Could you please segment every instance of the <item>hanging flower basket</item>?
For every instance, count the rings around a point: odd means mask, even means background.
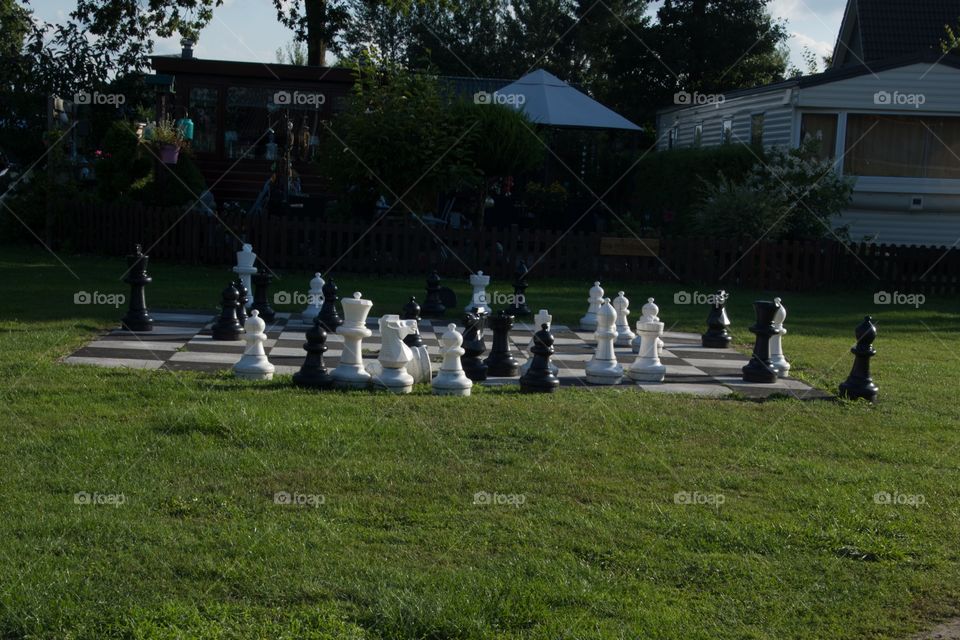
[[[159,153],[161,160],[164,164],[168,164],[173,165],[178,163],[180,148],[178,145],[172,144],[163,144],[159,146]]]

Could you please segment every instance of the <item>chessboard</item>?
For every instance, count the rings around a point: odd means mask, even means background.
[[[157,369],[216,373],[229,370],[242,355],[245,345],[243,341],[217,341],[212,338],[211,329],[216,317],[211,313],[181,311],[151,311],[155,326],[151,332],[132,332],[117,328],[99,336],[63,360],[67,364],[139,369]],[[664,383],[637,383],[625,378],[620,386],[650,392],[687,394],[706,397],[738,396],[754,399],[782,396],[804,399],[823,399],[831,396],[798,380],[782,379],[773,384],[755,384],[742,381],[741,370],[749,358],[734,349],[708,349],[701,346],[699,334],[665,332],[661,361],[668,368]],[[266,352],[278,375],[295,373],[303,363],[305,334],[310,325],[297,314],[277,312],[274,321],[267,328]],[[552,360],[558,367],[561,387],[597,387],[586,382],[585,367],[592,356],[596,345],[592,333],[554,324],[550,329],[555,338],[555,354]],[[440,368],[439,339],[450,321],[425,319],[419,322],[422,338],[431,356],[435,371]],[[528,357],[535,326],[518,320],[510,334],[514,355],[521,363]],[[368,318],[367,325],[374,334],[362,342],[364,360],[374,361],[381,347],[378,318]],[[327,339],[326,365],[331,369],[338,365],[344,338],[332,332]],[[636,357],[629,347],[616,349],[618,360],[626,369]],[[489,386],[518,385],[518,378],[491,378],[478,384]],[[488,328],[484,333],[489,351],[492,333]]]

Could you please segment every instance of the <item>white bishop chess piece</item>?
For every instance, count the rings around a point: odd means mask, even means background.
[[[616,327],[617,333],[615,344],[616,347],[630,347],[632,342],[636,337],[629,324],[629,316],[630,312],[629,307],[630,301],[625,296],[624,292],[620,291],[612,303],[617,313]]]
[[[770,360],[779,378],[788,378],[791,367],[790,363],[785,358],[782,347],[782,338],[787,332],[783,325],[786,319],[787,311],[785,307],[782,303],[781,298],[777,297],[774,301],[777,307],[773,320],[773,326],[781,331],[769,339],[769,344]]]
[[[379,374],[373,379],[376,385],[384,387],[389,391],[399,394],[411,393],[415,381],[414,377],[408,372],[406,367],[412,358],[412,350],[402,341],[406,336],[415,334],[417,330],[416,320],[401,320],[399,315],[389,314],[379,318],[379,324],[381,335],[381,347],[378,359],[381,369]]]
[[[308,297],[308,305],[301,314],[302,320],[312,323],[313,319],[318,315],[323,303],[324,299],[322,291],[326,281],[322,278],[321,273],[317,272],[311,282]]]
[[[621,383],[624,373],[623,368],[617,361],[614,346],[617,333],[615,328],[617,315],[609,299],[605,297],[597,312],[597,328],[594,334],[597,344],[596,349],[592,358],[585,367],[586,379],[588,383],[602,385],[616,385]]]
[[[648,322],[640,321],[636,324],[640,340],[639,354],[627,371],[627,377],[636,382],[663,382],[666,374],[666,367],[660,362],[657,344],[663,332],[664,326],[662,322],[654,321]]]
[[[656,304],[654,298],[650,297],[642,308],[642,314],[636,325],[639,331],[640,324],[649,323],[655,323],[660,322],[659,315],[659,308]],[[631,345],[632,351],[636,354],[640,353],[641,345],[641,338],[639,334],[632,340]],[[662,339],[658,336],[656,341],[658,356],[662,356],[662,352],[664,344]]]
[[[371,300],[363,300],[361,292],[355,292],[352,298],[346,298],[341,301],[344,315],[344,323],[336,329],[336,333],[344,337],[344,344],[339,364],[331,373],[336,387],[348,389],[366,388],[371,380],[371,374],[364,369],[362,354],[362,339],[372,336],[372,331],[366,327],[366,320],[373,304]]]
[[[470,303],[463,310],[468,313],[472,312],[474,308],[480,309],[485,314],[490,315],[492,310],[488,303],[486,288],[490,283],[490,275],[484,275],[483,271],[479,271],[475,274],[470,276],[469,280],[473,290]]]
[[[248,310],[253,304],[253,291],[251,279],[252,275],[257,274],[257,269],[255,265],[257,254],[253,252],[252,245],[244,243],[241,251],[236,252],[237,264],[232,270],[238,274],[244,286],[250,294],[245,306]]]
[[[597,328],[597,313],[604,299],[604,291],[598,280],[589,291],[588,304],[588,309],[586,313],[580,320],[580,326],[583,331],[595,331]]]
[[[244,338],[246,342],[245,350],[239,361],[234,365],[233,370],[238,378],[249,380],[271,380],[275,370],[274,365],[270,363],[265,352],[264,345],[267,339],[265,332],[266,324],[259,316],[259,310],[253,309],[245,322],[245,333]]]
[[[440,369],[432,384],[433,393],[437,395],[470,396],[473,383],[464,373],[461,362],[461,357],[466,353],[462,347],[463,339],[462,334],[456,330],[456,325],[451,323],[440,339],[440,351],[443,361]]]
[[[534,332],[538,331],[545,323],[549,331],[552,324],[552,316],[547,309],[540,309],[534,318]],[[519,374],[522,378],[529,369],[533,359],[532,355],[527,355],[529,359],[520,367]],[[559,367],[551,360],[549,364],[550,371],[556,376],[559,375]],[[531,354],[531,350],[534,345],[535,338],[532,336],[527,348],[527,354]]]

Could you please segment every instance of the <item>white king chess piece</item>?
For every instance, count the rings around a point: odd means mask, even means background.
[[[597,328],[597,313],[604,299],[604,291],[598,280],[589,291],[588,304],[588,309],[586,313],[580,320],[580,328],[585,331],[595,331]]]
[[[253,309],[245,322],[245,333],[244,338],[246,342],[245,350],[239,361],[234,365],[233,370],[238,378],[249,380],[271,380],[276,368],[269,362],[263,345],[268,338],[264,332],[266,327],[265,322],[259,318],[259,310]]]
[[[252,251],[252,245],[244,243],[241,251],[236,252],[237,264],[232,270],[238,274],[244,286],[250,293],[245,307],[248,309],[252,306],[253,300],[251,276],[257,273],[257,269],[255,263],[257,255]]]
[[[378,359],[381,369],[379,375],[375,377],[374,382],[377,386],[381,386],[394,393],[402,394],[411,393],[415,381],[406,368],[412,357],[412,350],[402,341],[406,336],[415,334],[417,330],[416,320],[401,320],[399,315],[389,314],[379,318],[379,326],[381,334],[381,347]]]
[[[301,315],[303,320],[312,323],[313,319],[318,315],[324,300],[322,289],[326,281],[322,278],[321,273],[317,272],[310,283],[308,298],[308,304]]]
[[[440,352],[443,358],[442,366],[432,384],[433,393],[437,395],[470,396],[473,383],[464,373],[461,362],[461,357],[466,352],[462,347],[463,338],[461,333],[456,330],[456,325],[451,323],[440,339]]]
[[[362,339],[372,336],[372,331],[366,327],[366,320],[373,304],[371,300],[363,300],[361,292],[355,292],[352,298],[346,298],[341,301],[344,315],[344,323],[335,332],[344,337],[344,344],[339,364],[331,373],[336,387],[341,388],[366,388],[371,380],[371,375],[365,369],[363,365],[362,348]]]
[[[597,313],[597,328],[594,334],[597,344],[596,349],[592,358],[585,367],[586,379],[587,383],[602,385],[616,385],[621,383],[624,374],[623,367],[617,362],[614,344],[617,335],[615,326],[617,315],[608,298],[604,298]]]
[[[490,285],[490,276],[486,275],[480,270],[475,274],[470,276],[469,281],[473,289],[470,303],[463,310],[468,313],[472,312],[474,308],[478,308],[484,313],[488,315],[492,314],[492,310],[488,303],[488,299],[486,291],[486,287]]]
[[[636,339],[636,334],[630,329],[629,318],[630,311],[629,308],[630,301],[625,296],[624,292],[620,291],[612,303],[617,313],[616,327],[617,333],[617,337],[615,343],[615,347],[630,347],[632,340]]]
[[[652,382],[656,383],[663,382],[666,372],[666,367],[660,362],[657,343],[665,325],[661,322],[637,322],[637,328],[640,340],[640,348],[638,356],[627,370],[627,377],[636,382]]]
[[[548,331],[552,324],[552,316],[547,309],[540,309],[534,318],[533,327],[535,332],[546,323]],[[528,355],[528,360],[520,367],[519,374],[522,378],[529,369],[533,359],[532,355]],[[559,367],[551,360],[549,364],[550,371],[555,375],[559,375]],[[535,338],[532,336],[527,348],[527,354],[532,354],[531,350],[535,343]]]
[[[655,300],[651,296],[642,308],[642,315],[636,324],[638,332],[637,337],[632,340],[631,345],[632,351],[636,354],[640,353],[641,345],[641,338],[639,334],[639,328],[641,324],[661,322],[658,316],[659,312],[659,307],[655,304]],[[656,341],[658,356],[662,356],[663,344],[663,340],[658,335]]]
[[[788,378],[791,365],[785,358],[782,347],[782,338],[787,332],[783,325],[786,319],[787,311],[780,298],[778,297],[773,300],[777,306],[773,321],[773,326],[781,331],[770,338],[769,343],[770,360],[774,368],[777,372],[778,377],[783,378]]]

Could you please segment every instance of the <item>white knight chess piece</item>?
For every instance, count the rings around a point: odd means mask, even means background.
[[[597,312],[597,328],[594,336],[597,342],[596,350],[592,358],[585,367],[586,379],[587,383],[602,385],[616,385],[621,383],[624,374],[623,367],[617,362],[614,344],[617,335],[615,326],[617,314],[608,298],[604,298]]]
[[[233,370],[238,378],[249,380],[271,380],[276,369],[269,361],[265,352],[264,344],[268,337],[264,333],[266,326],[264,322],[259,316],[259,311],[254,308],[245,322],[245,333],[244,338],[246,342],[245,350],[239,361],[234,365]]]
[[[595,331],[597,328],[597,313],[604,299],[604,291],[598,280],[589,291],[588,304],[588,309],[586,313],[580,320],[580,328],[585,331]]]
[[[629,324],[629,316],[630,312],[629,307],[630,301],[625,296],[623,291],[619,291],[618,295],[613,301],[613,305],[617,313],[616,327],[617,333],[615,344],[616,347],[630,347],[632,342],[636,337]]]
[[[257,274],[257,269],[255,265],[257,254],[253,252],[251,244],[243,244],[241,251],[236,252],[237,264],[232,270],[238,274],[244,286],[250,294],[245,306],[248,310],[253,304],[253,291],[251,279],[252,275]]]
[[[772,336],[769,341],[769,350],[771,362],[779,378],[788,378],[791,365],[785,358],[782,347],[782,338],[787,332],[783,325],[786,319],[787,311],[785,307],[782,303],[781,298],[778,297],[773,300],[777,306],[773,321],[773,326],[779,330],[777,334]]]
[[[461,357],[466,352],[462,347],[463,337],[456,329],[456,324],[449,324],[445,333],[440,338],[440,352],[443,358],[443,362],[437,376],[433,381],[432,386],[435,395],[470,396],[473,383],[464,373],[461,362]]]
[[[399,315],[385,315],[378,320],[381,334],[381,347],[378,359],[381,366],[381,373],[373,379],[375,384],[395,393],[404,394],[411,392],[415,381],[406,368],[413,356],[411,349],[402,341],[406,336],[415,334],[417,330],[416,320],[401,320]]]
[[[322,289],[326,281],[322,278],[321,273],[317,272],[310,283],[308,298],[308,304],[301,315],[303,320],[311,322],[318,315],[324,300]]]
[[[336,333],[344,337],[344,344],[339,364],[331,373],[336,387],[341,388],[366,388],[371,380],[371,374],[364,369],[362,353],[362,340],[371,336],[373,332],[366,327],[366,320],[373,304],[370,300],[363,300],[361,292],[355,292],[352,298],[345,298],[342,302],[344,321],[342,325],[337,328]]]

